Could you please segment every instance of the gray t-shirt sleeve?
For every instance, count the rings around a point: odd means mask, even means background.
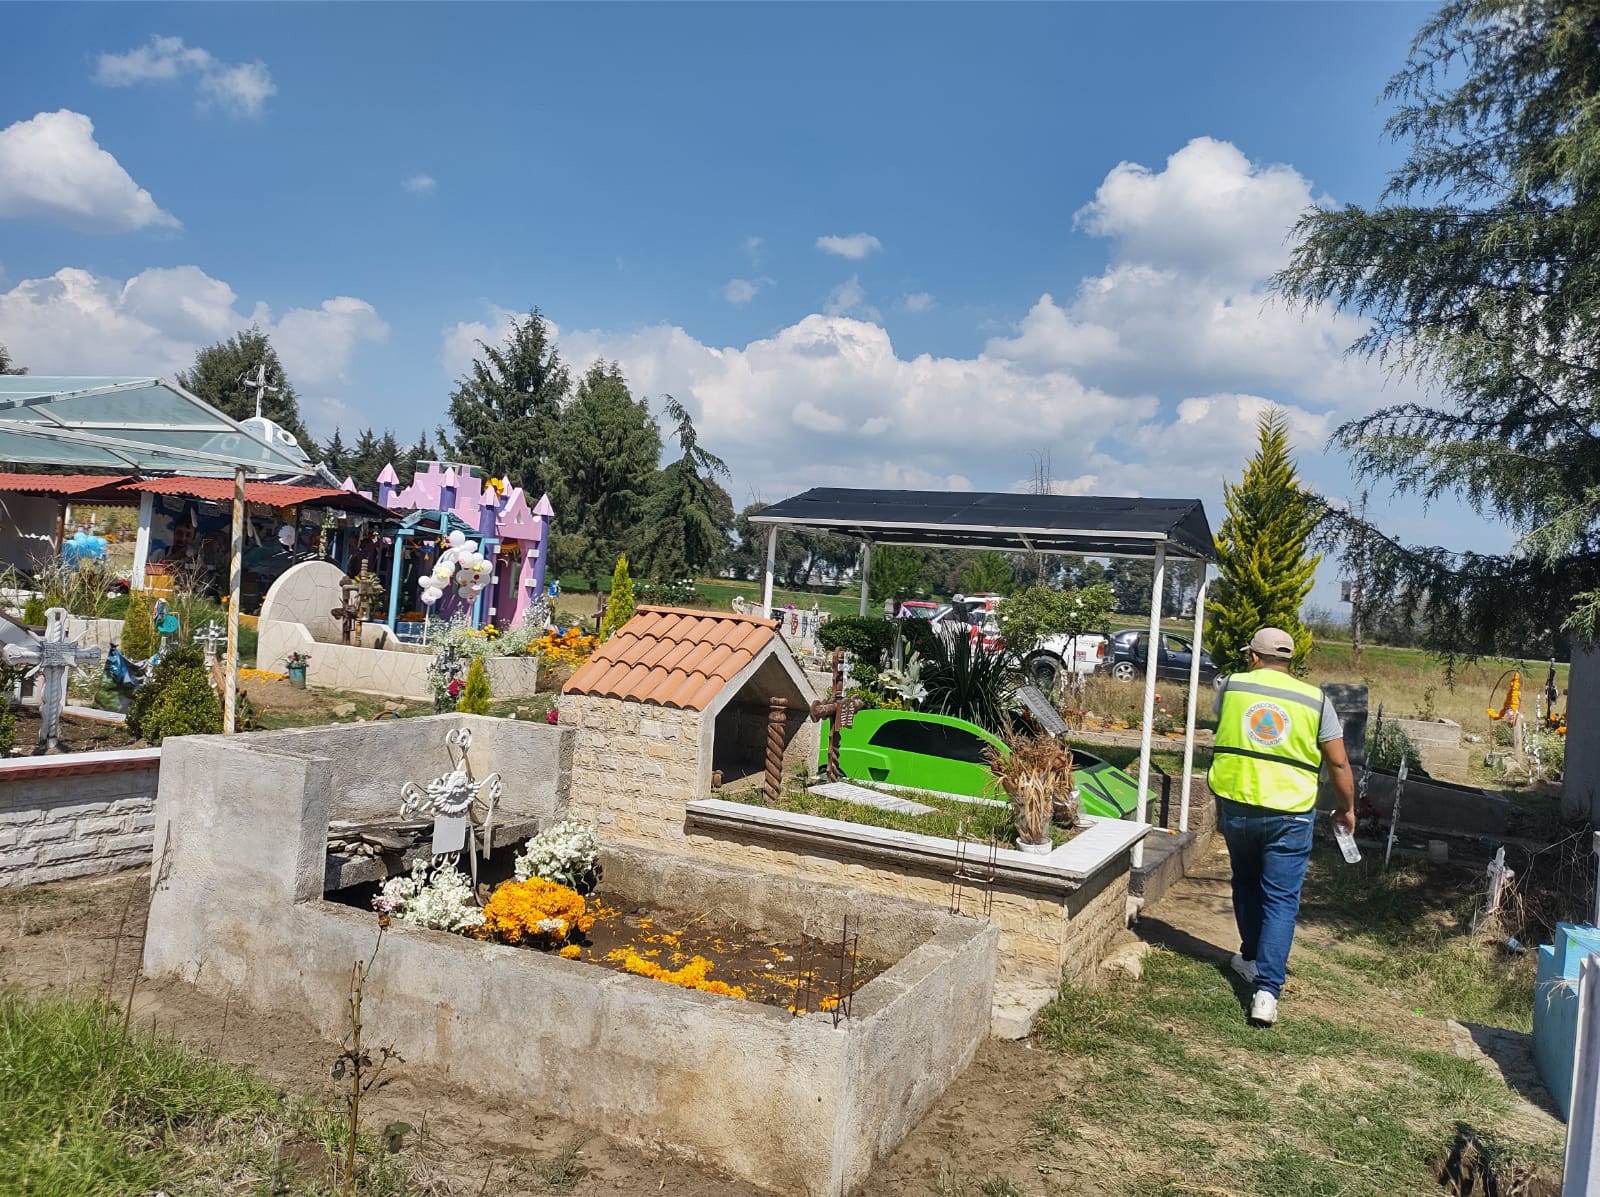
[[[1325,695],[1319,731],[1317,739],[1321,743],[1341,738],[1343,734],[1342,724],[1331,698]]]

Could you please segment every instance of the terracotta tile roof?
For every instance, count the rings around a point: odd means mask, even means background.
[[[51,496],[61,498],[71,497],[126,481],[128,476],[75,474],[55,475],[28,473],[0,473],[0,492]]]
[[[758,617],[709,611],[640,606],[634,618],[617,631],[565,684],[562,692],[641,702],[677,709],[704,710],[721,689],[756,657],[774,638],[778,622]]]

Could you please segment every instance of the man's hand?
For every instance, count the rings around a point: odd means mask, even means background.
[[[1348,807],[1342,807],[1331,812],[1331,821],[1335,830],[1342,828],[1353,837],[1356,827],[1356,814],[1353,805]]]

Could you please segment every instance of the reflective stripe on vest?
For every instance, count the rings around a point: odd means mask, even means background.
[[[1318,687],[1276,670],[1258,670],[1228,678],[1222,698],[1208,783],[1213,792],[1232,801],[1287,812],[1302,812],[1315,804],[1322,754],[1318,739],[1325,697]]]

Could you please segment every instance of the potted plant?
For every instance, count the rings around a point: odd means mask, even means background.
[[[288,678],[291,686],[295,688],[304,689],[306,685],[308,667],[310,658],[308,654],[300,652],[291,652],[286,659]]]
[[[1020,850],[1047,855],[1053,848],[1050,830],[1053,817],[1059,809],[1075,823],[1077,810],[1077,794],[1072,785],[1072,754],[1066,745],[1052,738],[1025,736],[1007,737],[1007,752],[991,750],[989,754],[990,769],[1000,787],[1009,798]]]

